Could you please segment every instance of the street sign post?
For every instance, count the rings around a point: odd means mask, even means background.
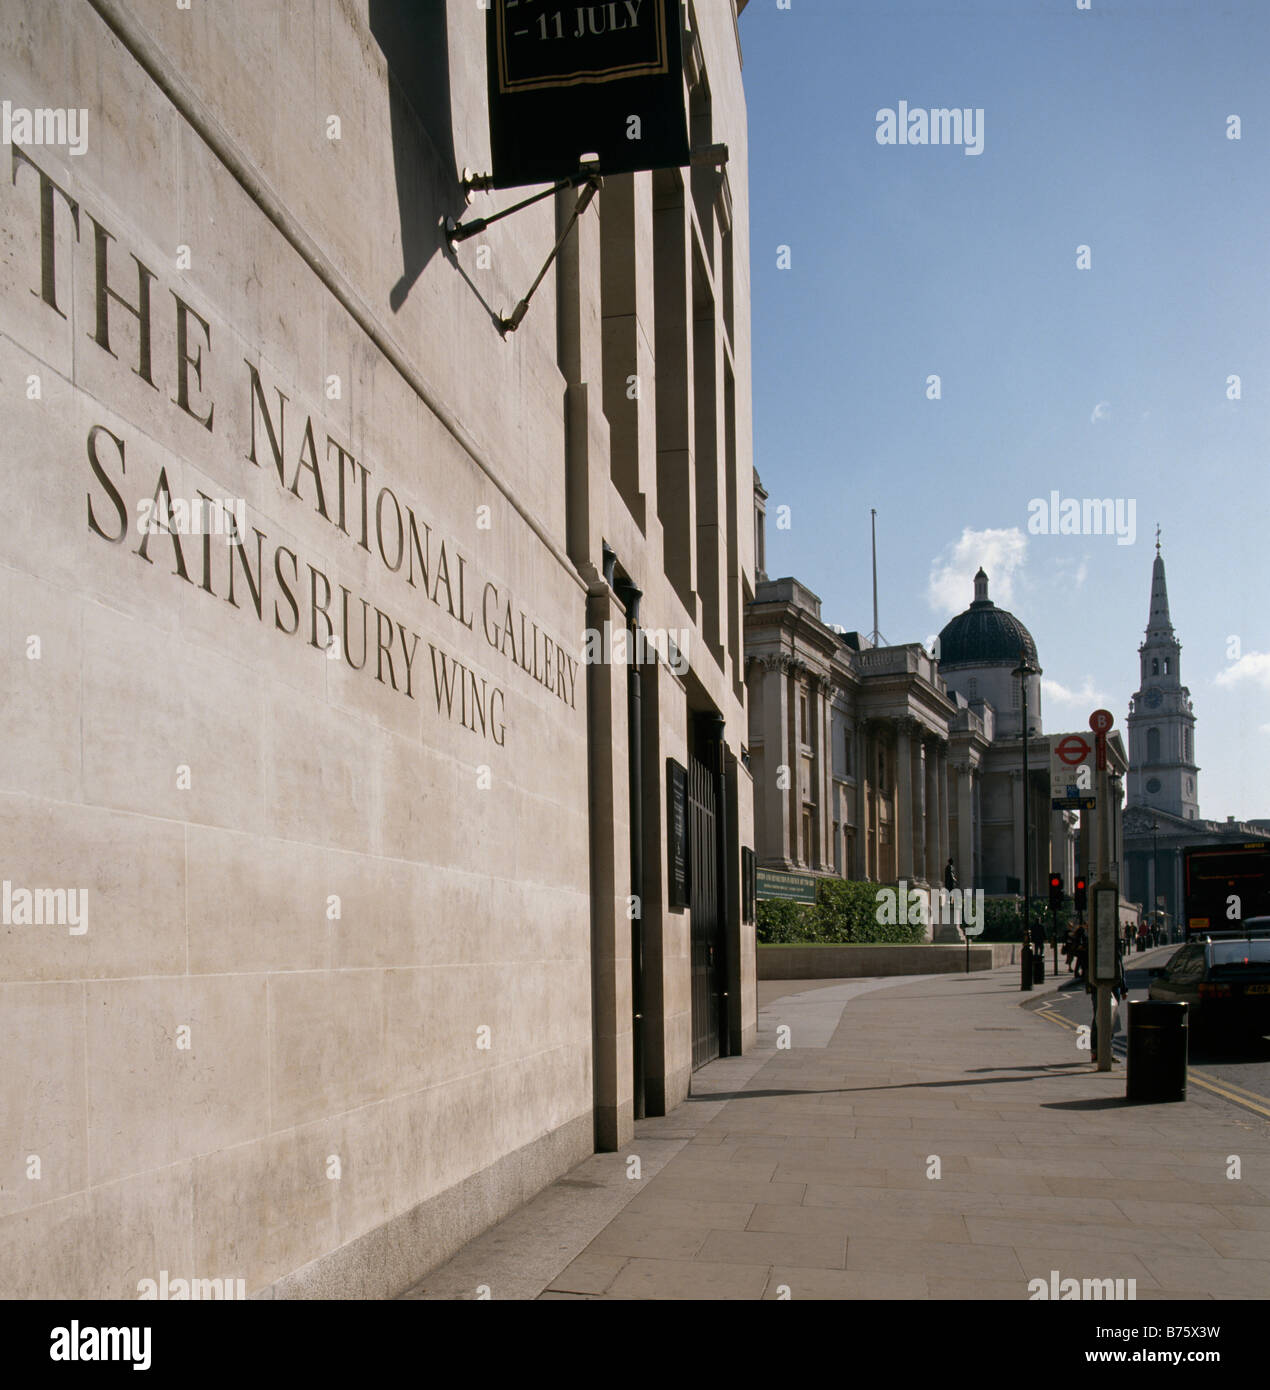
[[[1096,736],[1097,799],[1096,823],[1097,871],[1094,885],[1093,928],[1090,933],[1090,979],[1096,988],[1097,1070],[1110,1071],[1112,1062],[1111,1037],[1111,991],[1117,976],[1116,939],[1119,929],[1118,910],[1120,888],[1110,872],[1112,811],[1106,755],[1106,735],[1114,723],[1112,713],[1101,709],[1090,714],[1089,726]]]
[[[1093,810],[1096,803],[1092,782],[1091,766],[1094,753],[1094,741],[1086,734],[1071,733],[1050,736],[1050,774],[1051,806],[1053,810]]]
[[[1098,985],[1114,985],[1117,979],[1116,956],[1116,941],[1118,930],[1118,892],[1116,888],[1095,888],[1094,901],[1094,928],[1096,939],[1091,979]]]

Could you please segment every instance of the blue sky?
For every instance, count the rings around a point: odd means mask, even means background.
[[[1270,2],[1094,1],[1086,13],[1072,0],[821,0],[751,0],[742,21],[750,136],[755,461],[769,495],[768,574],[794,574],[822,597],[824,619],[866,632],[872,627],[868,509],[878,509],[880,628],[889,642],[926,641],[971,600],[973,571],[984,563],[994,599],[1029,625],[1045,672],[1045,730],[1085,729],[1090,710],[1105,703],[1121,727],[1138,680],[1137,650],[1147,621],[1155,526],[1159,522],[1184,679],[1194,699],[1201,815],[1270,816],[1270,67]],[[1028,503],[1057,491],[1062,498],[1111,498],[1134,504],[1136,537],[1030,534]],[[877,143],[879,109],[983,108],[983,149]],[[1240,117],[1240,140],[1227,138],[1229,115]],[[1227,399],[1229,376],[1239,375],[1240,400]],[[930,375],[939,375],[940,400],[927,399]],[[789,529],[773,523],[778,507],[789,506]],[[1076,268],[1080,245],[1089,247],[1090,269]],[[789,269],[778,268],[778,247],[789,247]]]

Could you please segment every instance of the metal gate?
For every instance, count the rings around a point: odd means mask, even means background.
[[[688,776],[689,826],[689,893],[691,917],[692,1066],[697,1069],[720,1055],[720,935],[721,929],[716,848],[717,825],[715,779],[709,768],[695,757],[689,757]]]

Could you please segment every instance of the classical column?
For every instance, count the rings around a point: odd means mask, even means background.
[[[932,900],[943,905],[933,929],[932,939],[936,941],[961,941],[961,935],[954,925],[950,902],[941,898],[944,884],[943,873],[948,857],[949,827],[948,821],[947,744],[936,736],[928,742],[929,777],[928,858]]]
[[[790,714],[788,677],[782,660],[779,656],[765,656],[760,659],[763,685],[762,714],[763,746],[762,774],[764,783],[756,800],[759,840],[756,850],[759,863],[789,863],[789,795],[778,786],[778,768],[787,762]]]
[[[1065,866],[1066,856],[1067,830],[1065,814],[1062,810],[1051,809],[1049,817],[1049,853],[1048,857],[1049,873],[1058,873],[1063,880],[1064,892],[1070,895],[1072,888]]]
[[[937,752],[935,740],[923,737],[924,761],[924,799],[923,810],[924,876],[934,888],[940,881],[938,817]]]
[[[977,769],[972,766],[971,774],[972,782],[972,801],[973,841],[971,871],[972,882],[978,887],[983,877],[982,820],[982,786],[983,776],[981,768]]]
[[[854,736],[854,745],[856,784],[856,863],[853,867],[853,877],[866,881],[870,876],[868,842],[871,827],[870,798],[871,775],[870,771],[868,727],[866,721],[857,724]]]
[[[966,761],[956,764],[958,808],[958,860],[956,866],[959,884],[963,888],[971,888],[974,882],[974,830],[973,801],[973,773],[970,763]]]
[[[1183,890],[1182,856],[1176,847],[1170,847],[1164,862],[1167,866],[1166,883],[1166,892],[1168,896],[1167,909],[1170,914],[1169,926],[1172,940],[1180,940],[1179,932],[1185,925]]]
[[[800,664],[792,658],[786,658],[784,669],[789,715],[785,736],[789,786],[785,794],[788,809],[787,836],[784,847],[787,862],[793,865],[800,864],[801,814],[800,794],[801,782],[801,761],[799,721],[798,680]]]
[[[1009,773],[1011,790],[1011,812],[1013,836],[1013,850],[1011,868],[1011,876],[1023,885],[1024,843],[1025,828],[1023,809],[1023,780],[1021,770],[1013,770]]]
[[[907,720],[898,720],[896,726],[895,826],[896,834],[896,878],[912,880],[914,872],[913,818],[914,814],[913,803],[914,781],[912,739]]]
[[[832,705],[835,689],[829,682],[823,681],[820,686],[822,694],[821,746],[821,779],[820,816],[822,828],[821,851],[821,865],[827,871],[833,871],[836,847],[833,843],[833,824],[836,796],[834,778],[834,766]]]
[[[938,751],[935,755],[935,780],[939,793],[939,852],[937,856],[938,862],[939,883],[943,883],[943,868],[948,862],[949,828],[948,775],[948,745],[940,739]]]
[[[821,826],[824,804],[822,781],[823,777],[821,695],[821,681],[815,673],[808,672],[806,681],[808,704],[808,727],[805,740],[810,750],[810,766],[806,796],[814,805],[812,817],[812,843],[807,849],[807,868],[812,871],[820,868],[823,837]]]
[[[863,880],[868,878],[867,855],[867,838],[869,831],[869,816],[867,772],[868,766],[868,739],[866,730],[857,725],[853,738],[853,753],[856,784],[857,808],[855,843],[855,861],[852,877]]]
[[[926,841],[925,830],[926,796],[925,749],[921,726],[914,720],[909,720],[913,745],[911,793],[911,823],[913,827],[913,876],[922,880],[926,879]]]

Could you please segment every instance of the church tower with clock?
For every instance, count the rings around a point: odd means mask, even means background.
[[[1126,785],[1128,805],[1189,820],[1198,820],[1197,766],[1194,761],[1194,713],[1189,691],[1181,682],[1180,663],[1181,647],[1170,620],[1165,573],[1157,527],[1156,554],[1153,565],[1149,620],[1144,641],[1140,646],[1140,685],[1131,700],[1127,722],[1130,766]]]

